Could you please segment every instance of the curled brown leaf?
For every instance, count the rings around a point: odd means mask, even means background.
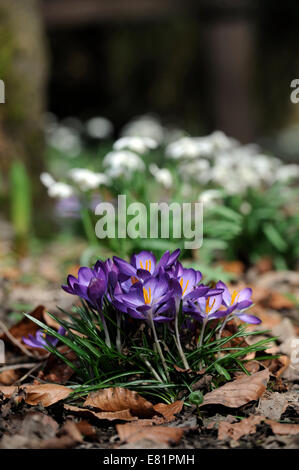
[[[167,422],[173,421],[175,418],[175,414],[176,414],[180,413],[183,407],[184,402],[180,400],[177,401],[171,404],[167,404],[161,403],[154,405],[155,412],[156,411],[164,417]]]
[[[51,406],[59,401],[64,399],[68,397],[72,390],[68,388],[61,385],[53,384],[37,384],[35,385],[25,385],[21,387],[26,393],[25,401],[27,404],[34,405],[41,404],[45,407]]]
[[[218,429],[218,439],[222,440],[230,438],[236,441],[242,437],[249,434],[254,434],[256,431],[256,425],[260,424],[265,418],[262,416],[258,416],[252,415],[244,419],[237,423],[230,423],[226,421],[220,421]]]
[[[94,417],[100,420],[105,420],[112,421],[116,420],[127,421],[132,421],[137,420],[137,417],[132,416],[129,409],[119,411],[107,412],[96,412],[86,408],[81,408],[76,406],[70,405],[65,404],[63,408],[73,414],[77,414],[80,416],[89,418]]]
[[[147,426],[143,426],[138,424],[117,424],[116,427],[119,437],[122,442],[126,442],[131,443],[139,441],[143,439],[147,439],[155,442],[162,443],[170,444],[172,443],[177,444],[183,436],[184,429],[180,428],[161,426],[155,426],[151,427]]]
[[[199,406],[203,406],[213,404],[217,404],[233,408],[237,408],[251,401],[256,400],[262,396],[266,389],[270,374],[268,369],[265,369],[249,376],[237,379],[222,386],[204,395],[204,402]]]
[[[104,411],[110,412],[128,410],[134,415],[142,418],[155,416],[156,411],[152,403],[143,398],[136,392],[124,388],[120,388],[109,388],[90,393],[84,403],[84,406],[89,406]]]

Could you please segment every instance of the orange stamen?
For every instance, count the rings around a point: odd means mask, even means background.
[[[151,289],[149,286],[148,292],[144,287],[143,289],[143,293],[145,304],[150,304],[151,302]]]
[[[210,298],[206,299],[206,312],[208,315],[211,311],[215,303],[215,301],[216,299],[213,300],[212,305],[209,304],[210,299],[208,299]]]
[[[180,285],[182,289],[182,295],[184,295],[184,293],[185,293],[189,283],[189,281],[188,279],[185,287],[184,289],[183,286],[183,278],[181,278],[180,281]]]
[[[233,305],[235,301],[238,301],[239,296],[238,291],[234,290],[231,297],[231,305]]]

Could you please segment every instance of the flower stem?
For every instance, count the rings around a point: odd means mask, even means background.
[[[153,332],[155,343],[156,347],[161,359],[163,367],[165,371],[168,381],[170,381],[170,378],[166,362],[161,348],[154,323],[151,312],[149,315],[150,325]]]
[[[178,314],[176,314],[175,321],[175,326],[176,344],[177,348],[182,360],[185,369],[190,369],[190,367],[183,351],[181,344],[179,332],[178,327]]]
[[[202,328],[200,336],[198,343],[198,347],[201,347],[203,343],[205,329],[208,321],[208,318],[205,318],[207,319],[203,320]]]
[[[121,316],[119,312],[117,312],[117,329],[116,346],[119,353],[123,352],[122,351],[121,344],[121,334],[120,330],[121,322]]]
[[[106,344],[110,349],[111,347],[111,342],[109,333],[106,321],[104,316],[102,312],[100,312],[100,316],[103,328],[103,330],[105,334],[105,340]]]
[[[222,333],[228,321],[232,319],[234,317],[230,316],[227,316],[224,321],[223,321],[218,333],[217,338],[219,340],[221,339]]]
[[[145,364],[152,373],[155,378],[156,378],[158,382],[163,383],[163,381],[156,371],[147,359],[142,355],[141,356],[141,357]]]

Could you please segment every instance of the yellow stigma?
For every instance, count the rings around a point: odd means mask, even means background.
[[[143,293],[145,304],[150,304],[151,302],[151,289],[150,286],[147,292],[146,288],[143,288]]]
[[[183,276],[180,280],[180,285],[182,289],[182,295],[184,295],[184,293],[185,293],[189,283],[189,281],[188,279],[185,287],[184,289],[183,286]]]
[[[206,299],[206,313],[209,314],[213,307],[215,303],[215,301],[216,299],[213,300],[212,305],[209,304],[210,299],[208,299],[210,298]]]
[[[138,279],[136,277],[132,276],[131,279],[132,284],[134,284],[138,282]]]
[[[146,260],[145,267],[145,270],[149,271],[150,273],[151,269],[151,260],[149,259],[150,260]],[[144,269],[143,266],[143,264],[141,260],[140,261],[140,265],[141,269]]]
[[[231,297],[231,301],[230,305],[233,305],[235,301],[238,301],[239,296],[238,291],[234,290]]]

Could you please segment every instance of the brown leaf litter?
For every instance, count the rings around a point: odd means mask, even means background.
[[[269,369],[265,369],[249,376],[243,377],[227,383],[224,385],[204,395],[204,401],[200,406],[213,404],[217,404],[233,408],[237,408],[251,401],[256,400],[262,396],[265,391],[270,375]]]

